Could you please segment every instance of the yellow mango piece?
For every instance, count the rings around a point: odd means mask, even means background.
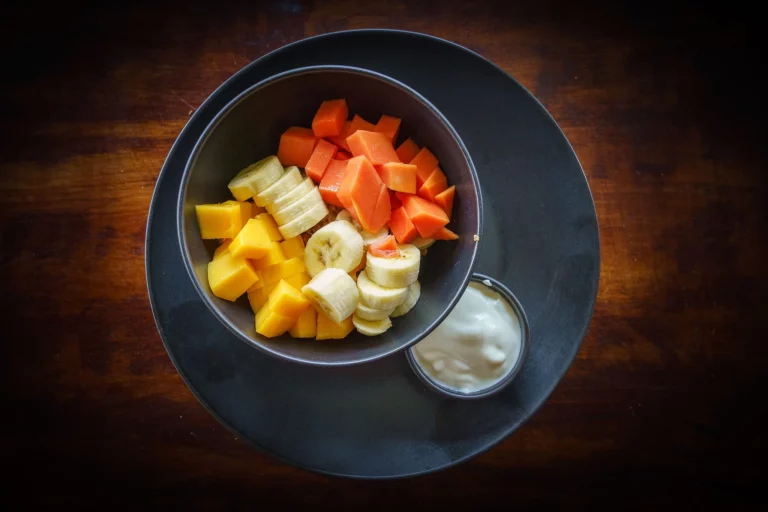
[[[240,210],[240,214],[242,222],[242,226],[245,226],[248,220],[253,217],[253,211],[252,211],[255,206],[254,204],[248,201],[239,202],[232,200],[228,200],[221,204],[235,204],[239,206]]]
[[[266,290],[262,289],[248,290],[247,295],[251,308],[254,314],[258,313],[261,308],[268,302],[269,294]]]
[[[196,205],[196,214],[202,239],[221,239],[234,238],[243,226],[241,215],[241,209],[239,204],[210,204]]]
[[[275,242],[272,242],[266,255],[263,257],[252,261],[253,267],[257,270],[262,270],[274,265],[281,263],[286,260],[281,247],[279,243]]]
[[[294,338],[315,338],[317,331],[317,314],[313,307],[308,307],[301,313],[293,327],[289,330],[289,334]]]
[[[317,312],[317,321],[316,340],[334,339],[342,339],[349,335],[354,329],[354,327],[351,316],[342,321],[340,325],[335,323],[322,312]]]
[[[252,259],[259,259],[265,257],[269,252],[273,243],[270,239],[269,234],[263,224],[255,219],[249,219],[246,224],[232,241],[229,247],[229,251],[236,257],[242,257]]]
[[[272,338],[283,334],[289,330],[296,322],[298,318],[285,316],[271,311],[268,302],[260,309],[255,318],[255,324],[256,332],[266,337]]]
[[[234,301],[249,289],[259,278],[256,272],[249,261],[244,258],[238,258],[233,256],[230,251],[226,251],[217,258],[211,261],[208,265],[208,279],[209,285],[212,291],[216,296],[229,301]]]
[[[255,218],[259,215],[268,212],[265,208],[258,206],[253,203],[251,203],[251,218]]]
[[[292,238],[284,240],[281,244],[284,253],[287,258],[304,258],[305,245],[300,235]]]
[[[222,254],[228,250],[229,245],[230,245],[232,240],[230,239],[226,239],[224,240],[223,240],[220,246],[215,249],[212,260],[213,259],[215,259],[222,255]]]
[[[295,275],[283,278],[286,282],[298,290],[300,290],[307,284],[312,280],[308,273],[302,272]]]
[[[298,290],[283,280],[280,280],[274,289],[269,295],[269,306],[271,311],[279,314],[297,319],[299,316],[310,304],[309,300]]]
[[[264,223],[265,227],[268,231],[272,240],[276,242],[283,240],[283,237],[279,230],[277,223],[271,215],[267,213],[262,213],[254,217],[258,220]]]
[[[282,279],[285,279],[301,273],[306,272],[305,262],[303,258],[292,258],[280,263],[269,267],[260,271],[260,278],[266,283],[278,282]]]

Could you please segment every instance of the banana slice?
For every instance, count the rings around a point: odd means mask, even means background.
[[[293,238],[310,229],[324,219],[329,212],[324,202],[315,206],[311,209],[289,223],[279,227],[279,230],[285,239]]]
[[[380,239],[389,235],[389,228],[384,227],[374,234],[367,231],[355,220],[347,210],[341,210],[337,215],[336,220],[343,220],[351,223],[361,235],[363,239],[364,249]]]
[[[263,190],[254,197],[254,201],[257,206],[263,207],[289,192],[294,188],[300,184],[303,178],[297,166],[290,166],[281,177],[267,188]]]
[[[359,299],[359,293],[354,281],[347,273],[340,269],[328,268],[318,274],[306,285],[301,289],[304,296],[311,301],[317,309],[321,311],[333,321],[339,324],[355,312]]]
[[[408,292],[408,287],[398,288],[387,288],[379,286],[368,278],[365,272],[361,272],[357,278],[357,284],[360,294],[360,300],[369,307],[375,309],[389,309],[394,308],[404,302]]]
[[[305,251],[305,263],[307,270],[311,276],[315,276],[327,268],[338,268],[348,273],[357,267],[362,260],[364,251],[362,237],[349,222],[337,220],[324,226],[312,235],[306,244]]]
[[[397,257],[389,258],[379,257],[368,254],[365,272],[370,279],[375,283],[386,288],[402,288],[407,287],[417,280],[420,266],[421,253],[414,245],[408,244],[402,245],[398,244],[400,255]]]
[[[314,188],[314,184],[310,178],[306,178],[297,186],[287,193],[266,206],[267,212],[273,215],[302,197],[312,190]]]
[[[235,198],[239,201],[244,201],[258,194],[267,188],[279,179],[284,172],[283,168],[276,156],[270,156],[255,163],[240,171],[230,182],[228,187]]]
[[[408,287],[408,293],[404,302],[400,305],[396,307],[390,316],[393,318],[403,316],[411,310],[419,300],[421,287],[419,282],[417,280]]]
[[[303,197],[274,214],[274,218],[278,225],[282,225],[287,224],[319,204],[323,204],[323,200],[321,195],[319,189],[315,187]]]
[[[382,320],[390,316],[396,308],[392,309],[392,308],[383,310],[377,309],[372,308],[360,302],[357,307],[355,311],[355,316],[360,318],[364,320],[374,321],[378,320]]]
[[[435,243],[435,239],[427,238],[417,237],[410,243],[415,246],[420,250],[423,250],[429,248]]]
[[[388,317],[380,320],[366,320],[361,318],[357,315],[353,315],[353,324],[357,331],[366,336],[374,336],[382,334],[392,326],[392,322]]]

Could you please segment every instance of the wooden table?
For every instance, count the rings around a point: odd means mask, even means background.
[[[615,6],[594,10],[540,3],[505,8],[457,2],[306,3],[288,0],[253,7],[191,6],[59,7],[47,13],[11,11],[1,39],[7,76],[0,86],[0,210],[2,318],[2,365],[6,464],[22,483],[36,482],[39,491],[23,495],[28,502],[126,503],[138,499],[176,506],[231,506],[275,501],[320,506],[342,500],[384,507],[406,497],[422,505],[456,504],[462,495],[485,505],[511,498],[526,506],[564,504],[581,508],[606,503],[631,508],[652,504],[746,503],[757,482],[765,480],[764,397],[755,391],[766,375],[766,193],[765,138],[759,129],[763,90],[756,78],[760,61],[742,20],[727,20],[718,11],[669,9],[663,15]],[[598,211],[603,248],[599,299],[588,335],[573,367],[543,409],[511,439],[465,465],[432,476],[395,482],[358,482],[324,477],[294,469],[254,451],[209,416],[184,385],[165,352],[150,313],[144,274],[145,222],[154,185],[169,148],[194,109],[225,79],[252,60],[285,44],[317,33],[364,27],[391,27],[430,33],[472,48],[502,66],[538,97],[564,129],[587,173]]]

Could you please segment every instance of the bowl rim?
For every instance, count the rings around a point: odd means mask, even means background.
[[[428,375],[416,358],[413,345],[406,350],[407,359],[413,371],[421,381],[434,391],[445,396],[462,400],[472,400],[484,398],[497,394],[507,387],[517,376],[522,369],[528,356],[530,344],[530,325],[524,309],[521,303],[508,287],[496,279],[480,273],[473,273],[470,280],[484,285],[498,293],[508,302],[518,317],[521,331],[521,344],[520,353],[516,362],[503,378],[489,387],[470,393],[463,393],[440,383]]]
[[[447,316],[458,302],[472,277],[479,249],[479,242],[475,241],[472,247],[468,272],[463,278],[457,291],[444,310],[413,338],[406,343],[374,355],[342,361],[316,361],[283,353],[266,345],[242,332],[214,303],[202,286],[194,271],[184,228],[184,201],[186,197],[191,169],[196,162],[204,145],[218,126],[233,110],[239,104],[252,94],[269,85],[298,75],[328,72],[342,72],[362,75],[379,80],[400,89],[414,98],[431,111],[453,138],[465,159],[469,170],[477,203],[477,235],[482,238],[483,224],[483,200],[476,168],[463,141],[449,120],[429,100],[407,85],[382,73],[354,66],[334,65],[316,65],[299,67],[270,76],[254,84],[236,96],[219,111],[208,124],[196,142],[185,165],[181,179],[177,198],[176,219],[177,234],[185,269],[197,293],[214,316],[235,335],[249,345],[280,360],[318,367],[340,367],[357,365],[376,361],[407,349],[431,333]]]

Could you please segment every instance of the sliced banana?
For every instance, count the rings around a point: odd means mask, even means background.
[[[351,223],[361,235],[363,240],[364,248],[366,248],[375,242],[389,235],[389,229],[385,226],[376,233],[371,233],[365,230],[351,215],[347,210],[341,210],[337,215],[336,220],[343,220]]]
[[[270,186],[279,179],[284,172],[282,165],[276,156],[269,156],[247,167],[239,172],[230,182],[228,187],[235,198],[239,201],[244,201],[258,194]]]
[[[384,309],[375,309],[368,306],[360,302],[357,307],[354,314],[358,317],[364,320],[374,321],[377,320],[382,320],[390,316],[396,308]]]
[[[263,207],[289,192],[301,183],[303,178],[297,166],[290,166],[281,177],[267,188],[255,195],[254,200],[257,206]]]
[[[419,282],[417,280],[408,287],[408,293],[404,302],[400,305],[396,307],[390,316],[393,318],[403,316],[411,310],[419,300],[421,287]]]
[[[353,314],[359,301],[359,293],[354,281],[347,273],[340,269],[328,268],[318,274],[306,285],[301,289],[304,296],[314,304],[316,308],[324,313],[333,321],[338,324]]]
[[[317,205],[289,223],[279,227],[279,230],[285,239],[293,238],[310,229],[324,219],[329,213],[327,206],[323,203]]]
[[[375,256],[368,254],[365,272],[370,279],[375,283],[386,288],[402,288],[407,287],[417,280],[420,266],[421,254],[418,248],[410,244],[398,244],[399,252],[399,257],[387,258]]]
[[[388,288],[382,287],[370,280],[367,276],[365,272],[360,272],[357,278],[357,284],[360,294],[360,300],[366,305],[374,309],[390,309],[399,306],[406,298],[408,291],[408,287],[398,288]]]
[[[315,187],[303,197],[274,214],[274,218],[278,225],[282,225],[287,224],[319,204],[323,204],[323,200],[321,195],[319,189]]]
[[[379,335],[387,331],[392,326],[392,322],[388,317],[380,320],[366,320],[361,318],[357,315],[353,315],[353,324],[357,331],[366,336],[374,336]]]
[[[281,196],[272,203],[266,205],[267,212],[273,215],[302,197],[315,188],[314,184],[310,178],[305,178],[300,184],[284,195]]]
[[[362,260],[364,251],[362,237],[350,222],[337,220],[322,227],[309,238],[305,248],[305,263],[307,270],[311,276],[315,276],[327,268],[336,268],[348,273],[357,267]]]
[[[430,247],[435,243],[435,239],[427,238],[417,237],[410,243],[415,246],[419,249],[422,250],[426,249]]]

